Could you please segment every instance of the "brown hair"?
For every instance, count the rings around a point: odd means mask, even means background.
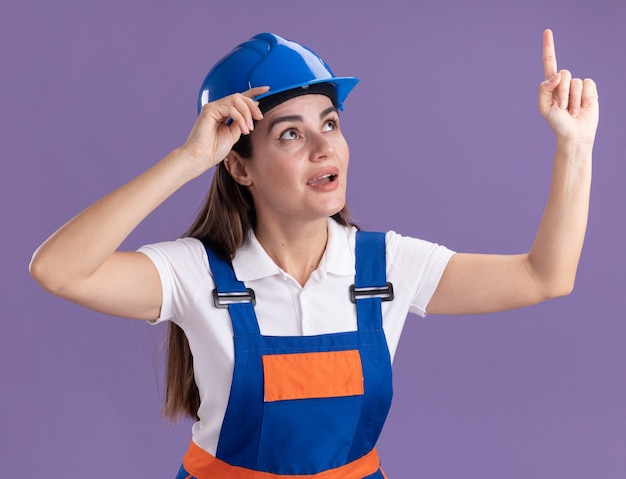
[[[197,217],[184,236],[197,238],[210,248],[223,259],[231,259],[247,238],[248,231],[256,227],[256,213],[252,197],[247,188],[235,182],[222,162],[217,166],[209,192]],[[199,391],[194,378],[193,359],[187,338],[181,328],[170,321],[168,332],[165,395],[163,414],[170,419],[186,417],[198,420],[197,411],[200,405]],[[232,148],[242,157],[249,158],[253,155],[249,135],[241,138]],[[331,217],[342,226],[352,226],[348,209],[345,205],[341,211]]]

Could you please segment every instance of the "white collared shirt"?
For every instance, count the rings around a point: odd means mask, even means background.
[[[200,392],[201,404],[198,414],[201,419],[193,426],[193,440],[200,447],[214,456],[229,395],[234,359],[231,321],[227,310],[214,308],[212,297],[214,285],[203,244],[195,238],[185,238],[174,241],[145,246],[138,250],[151,258],[161,277],[163,296],[160,318],[155,323],[171,319],[186,332],[194,358],[195,379]],[[349,298],[349,287],[354,283],[355,267],[354,247],[356,229],[343,227],[330,218],[328,224],[328,243],[320,264],[303,287],[273,262],[251,231],[248,240],[237,252],[232,262],[237,278],[255,291],[256,301],[255,310],[261,334],[277,336],[314,335],[357,330],[356,308]],[[411,312],[425,317],[428,303],[453,252],[440,245],[388,232],[386,236],[387,280],[393,283],[396,298],[392,301],[383,303],[383,325],[392,359],[395,353],[406,316]]]

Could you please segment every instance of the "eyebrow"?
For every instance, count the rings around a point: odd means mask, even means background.
[[[280,123],[289,122],[302,122],[304,118],[300,115],[287,115],[285,116],[277,117],[273,119],[269,126],[268,131],[272,131],[275,126]],[[334,106],[332,106],[327,108],[320,113],[320,119],[322,119],[332,112],[338,112],[338,109]]]

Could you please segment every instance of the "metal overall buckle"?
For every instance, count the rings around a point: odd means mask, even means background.
[[[229,305],[233,304],[252,303],[253,307],[256,303],[255,292],[250,288],[246,288],[246,292],[235,292],[221,293],[214,289],[212,293],[213,295],[213,300],[215,307],[220,308],[228,308]]]
[[[381,301],[392,301],[394,297],[393,283],[387,282],[385,286],[375,287],[356,287],[354,284],[350,286],[350,301],[356,304],[356,300],[359,299],[375,297],[381,298]]]

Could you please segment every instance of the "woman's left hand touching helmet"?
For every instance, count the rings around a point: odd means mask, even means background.
[[[188,161],[194,177],[201,174],[224,159],[241,135],[248,135],[254,128],[254,120],[261,120],[263,116],[256,102],[253,98],[267,92],[270,88],[265,86],[250,89],[244,92],[227,96],[204,105],[186,141],[179,149]]]

